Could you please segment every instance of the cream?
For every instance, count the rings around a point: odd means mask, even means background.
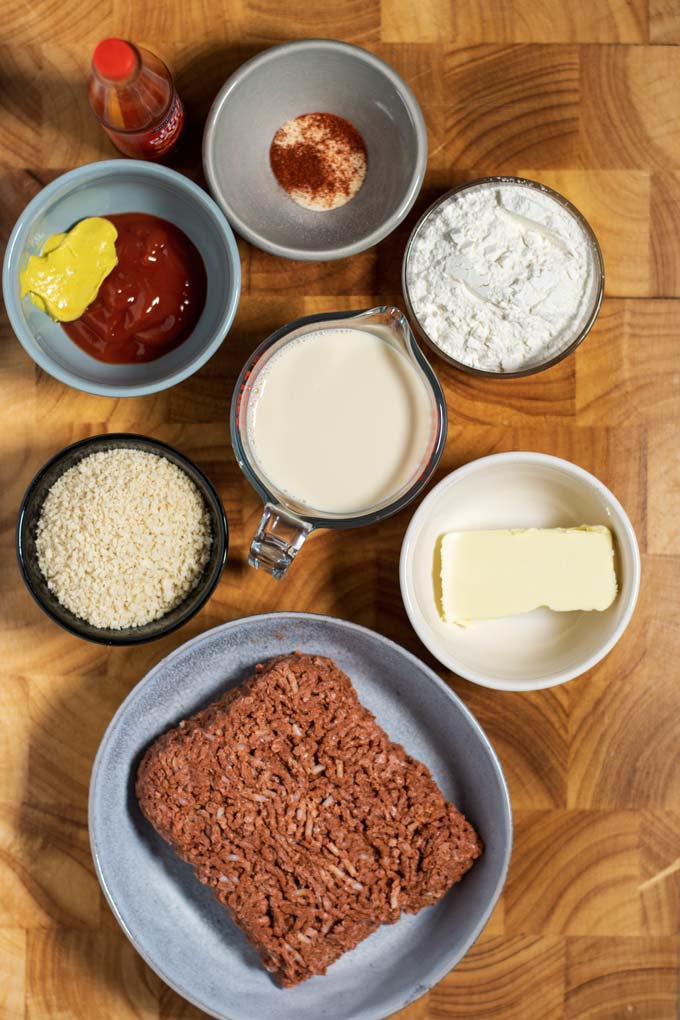
[[[288,498],[312,510],[350,515],[366,512],[394,496],[415,477],[427,455],[432,428],[431,399],[424,382],[405,355],[377,335],[366,330],[333,328],[308,333],[288,343],[271,357],[257,379],[248,406],[247,437],[258,468],[272,486]]]

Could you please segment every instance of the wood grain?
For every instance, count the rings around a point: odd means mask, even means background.
[[[465,4],[451,3],[446,0],[427,0],[417,5],[416,11],[399,0],[386,0],[383,4],[383,34],[386,39],[404,42],[436,42],[443,36],[464,42],[553,43],[578,42],[631,43],[644,42],[647,37],[648,14],[644,0],[604,0],[595,4],[582,0],[566,4],[558,0],[548,0],[538,5],[529,0],[494,0]],[[658,11],[658,33],[669,33],[670,27],[661,28],[663,13]]]
[[[507,1017],[521,1017],[525,1020],[561,1020],[564,1016],[565,988],[565,940],[552,935],[493,936],[483,935],[460,965],[431,992],[430,1020],[467,1020],[472,1016],[484,1016],[485,1020],[503,1020]]]
[[[640,47],[592,46],[583,48],[581,60],[581,126],[579,142],[581,158],[586,167],[609,168],[676,169],[680,158],[680,80],[677,74],[677,50],[671,46]]]
[[[650,41],[654,43],[680,43],[680,10],[674,0],[649,0],[649,25]]]
[[[675,0],[418,0],[322,0],[312,5],[302,0],[152,0],[134,5],[122,0],[8,2],[0,26],[0,232],[4,241],[21,209],[45,183],[72,166],[117,155],[88,112],[84,81],[91,50],[97,39],[115,31],[147,44],[172,64],[188,113],[186,143],[171,163],[203,185],[199,154],[203,120],[220,85],[236,67],[266,46],[305,35],[337,37],[363,45],[393,65],[417,93],[427,121],[431,153],[422,194],[404,223],[375,249],[331,265],[278,261],[239,240],[245,287],[234,328],[209,365],[178,387],[154,397],[117,401],[69,391],[29,361],[1,315],[0,564],[3,680],[0,686],[0,1020],[198,1020],[203,1015],[164,985],[129,945],[108,908],[94,876],[87,837],[87,786],[98,742],[117,706],[146,671],[181,642],[227,619],[278,608],[326,612],[375,628],[426,660],[470,706],[499,752],[510,785],[517,841],[508,884],[486,930],[464,960],[435,988],[397,1016],[401,1020],[665,1020],[677,1017],[680,946],[680,685],[679,565],[680,279],[680,7]],[[300,315],[401,301],[400,268],[404,245],[416,219],[432,200],[454,184],[493,172],[530,176],[563,192],[587,215],[600,239],[607,270],[605,302],[594,330],[575,355],[537,378],[494,382],[469,378],[436,361],[449,409],[449,439],[436,478],[476,457],[503,450],[532,449],[567,457],[598,475],[620,498],[634,522],[643,554],[643,585],[639,608],[625,637],[601,665],[565,687],[523,695],[488,691],[449,674],[426,652],[409,626],[399,595],[397,556],[412,509],[353,536],[332,532],[315,534],[284,584],[248,568],[246,556],[261,504],[238,470],[229,445],[227,418],[232,387],[246,355],[274,328]],[[206,469],[226,505],[231,531],[230,561],[213,599],[181,632],[140,648],[110,650],[80,642],[49,623],[22,586],[14,555],[15,513],[32,474],[57,450],[83,436],[114,430],[146,432],[179,447]]]
[[[607,1020],[632,1016],[648,1020],[675,1015],[678,993],[677,942],[653,938],[628,938],[613,937],[608,939],[579,938],[567,940],[567,984],[566,1017],[581,1020]]]

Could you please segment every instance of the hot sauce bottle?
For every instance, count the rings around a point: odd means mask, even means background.
[[[157,56],[148,50],[118,38],[109,38],[100,42],[94,51],[89,82],[89,99],[92,110],[104,129],[120,152],[129,157],[154,160],[166,155],[178,140],[184,121],[184,110],[169,70]]]

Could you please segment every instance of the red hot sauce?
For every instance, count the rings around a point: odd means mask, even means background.
[[[61,324],[67,334],[83,351],[103,362],[120,364],[151,361],[178,347],[191,334],[204,308],[207,289],[206,271],[200,253],[182,230],[163,219],[144,213],[125,213],[107,216],[117,229],[116,250],[119,262],[102,284],[97,297],[78,320]]]

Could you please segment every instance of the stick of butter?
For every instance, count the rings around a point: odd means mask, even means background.
[[[462,625],[472,620],[499,618],[527,612],[539,607],[547,607],[556,611],[605,610],[613,603],[617,592],[612,536],[608,527],[583,525],[577,528],[492,530],[446,533],[441,540],[441,607],[444,620]]]

